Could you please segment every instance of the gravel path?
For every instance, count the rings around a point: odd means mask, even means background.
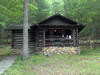
[[[0,74],[1,75],[1,73],[2,73],[8,69],[14,62],[17,56],[0,56]]]

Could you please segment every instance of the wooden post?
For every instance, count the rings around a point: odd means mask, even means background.
[[[45,29],[43,29],[43,44],[45,48]]]
[[[73,38],[72,36],[73,42],[73,46],[76,46],[75,41],[75,29],[73,29],[72,32]]]
[[[73,29],[71,29],[71,40],[73,40]]]
[[[11,44],[11,49],[14,49],[14,42],[13,44],[14,40],[14,34],[12,29],[11,34],[11,41],[12,39]]]
[[[38,30],[36,30],[36,43],[35,45],[37,48],[38,44]]]
[[[62,39],[66,37],[64,36],[65,34],[65,30],[62,30]],[[61,40],[62,44],[62,46],[65,46],[65,44],[63,40]]]
[[[76,34],[75,33],[76,37],[76,46],[79,46],[79,42],[78,35],[78,29],[75,30]]]
[[[50,32],[50,39],[54,39],[53,29],[51,29]],[[54,40],[49,40],[52,41],[52,46],[54,46]]]

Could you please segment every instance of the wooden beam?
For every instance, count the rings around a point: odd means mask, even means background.
[[[50,29],[50,30],[52,29],[53,30],[53,29],[63,29],[64,30],[64,29],[72,29],[73,27],[64,27],[64,26],[41,26],[41,28],[44,28],[45,27],[45,29]],[[75,28],[75,27],[74,28]]]

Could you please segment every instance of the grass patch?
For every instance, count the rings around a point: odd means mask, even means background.
[[[0,56],[7,55],[9,55],[11,52],[11,47],[7,45],[5,46],[0,46]]]
[[[100,56],[100,48],[93,48],[92,50],[88,47],[82,47],[81,51],[81,55],[91,56],[95,55],[93,56]]]
[[[21,62],[21,57],[18,57],[15,62],[3,75],[100,75],[100,48],[95,48],[97,49],[90,50],[89,47],[83,47],[80,55],[55,55],[51,57],[47,57],[43,55],[39,54],[41,55],[38,55],[32,54],[28,60],[22,61]]]

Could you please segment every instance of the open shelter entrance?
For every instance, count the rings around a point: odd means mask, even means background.
[[[70,46],[71,41],[72,39],[71,30],[69,29],[47,29],[45,32],[45,37],[46,39],[45,40],[46,46],[52,46],[50,45],[55,46]]]

